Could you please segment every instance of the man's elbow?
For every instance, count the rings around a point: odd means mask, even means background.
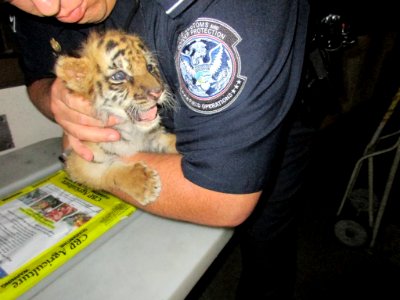
[[[253,193],[255,194],[241,195],[238,197],[232,197],[237,199],[230,199],[226,201],[225,206],[223,210],[219,219],[220,223],[219,226],[228,227],[236,227],[243,223],[250,215],[253,211],[259,199],[260,193]]]

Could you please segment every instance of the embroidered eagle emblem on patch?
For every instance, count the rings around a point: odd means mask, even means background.
[[[226,24],[214,19],[204,18],[199,18],[188,28],[179,35],[177,53],[175,61],[179,76],[180,84],[180,94],[188,107],[197,112],[208,114],[216,113],[221,111],[233,103],[241,92],[246,81],[246,77],[240,74],[241,66],[240,57],[235,46],[242,40],[237,32]]]

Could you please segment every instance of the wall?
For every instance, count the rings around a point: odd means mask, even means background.
[[[31,144],[48,138],[57,137],[61,136],[62,132],[59,126],[50,121],[39,112],[37,110],[30,101],[27,95],[25,86],[19,86],[10,88],[0,89],[0,115],[6,115],[14,144],[15,148],[8,150],[0,151],[0,156],[11,151]]]

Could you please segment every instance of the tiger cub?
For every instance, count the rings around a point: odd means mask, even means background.
[[[110,115],[116,115],[120,121],[114,128],[121,133],[121,139],[116,142],[103,142],[99,143],[85,142],[95,155],[93,161],[86,161],[74,152],[66,157],[65,168],[71,179],[97,190],[108,190],[118,189],[131,196],[141,204],[145,205],[157,199],[161,189],[161,183],[157,172],[146,166],[143,162],[133,163],[123,162],[119,157],[128,156],[140,151],[147,152],[153,152],[176,153],[175,144],[176,140],[175,135],[166,132],[157,113],[157,106],[164,105],[172,105],[171,95],[162,80],[154,59],[139,37],[115,30],[109,30],[103,33],[92,32],[80,50],[78,57],[66,56],[61,56],[56,60],[55,72],[71,92],[90,100],[96,116],[105,122]]]

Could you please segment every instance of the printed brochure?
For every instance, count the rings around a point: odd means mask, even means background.
[[[65,172],[61,170],[41,181],[16,192],[12,195],[0,200],[0,300],[15,299],[32,287],[42,279],[50,274],[116,224],[133,213],[135,208],[110,194],[92,190],[69,179]]]

